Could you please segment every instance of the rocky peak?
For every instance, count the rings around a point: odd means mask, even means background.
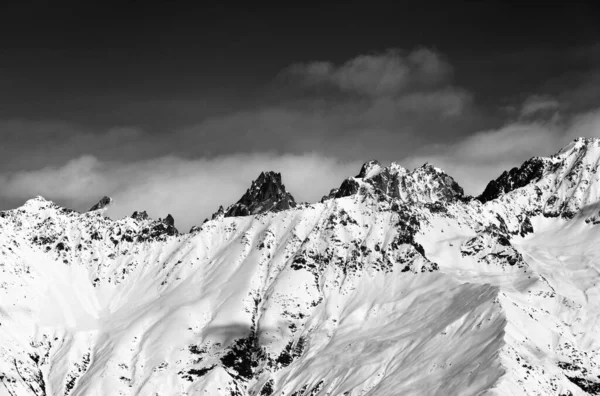
[[[262,172],[256,180],[252,182],[251,186],[241,198],[238,202],[229,207],[223,216],[228,217],[252,215],[272,211],[279,211],[289,209],[295,207],[296,203],[292,195],[286,191],[285,186],[283,185],[280,173],[272,172]]]
[[[377,174],[381,171],[382,167],[379,161],[375,160],[370,160],[362,165],[361,169],[359,173],[356,177],[357,178],[362,178],[364,179],[369,178]]]
[[[164,219],[159,219],[151,224],[150,231],[150,236],[155,238],[161,235],[166,235],[171,236],[179,234],[179,231],[175,228],[174,223],[175,223],[174,219],[172,215],[168,214]]]
[[[412,171],[404,177],[408,184],[413,184],[409,190],[412,194],[406,194],[410,197],[419,197],[419,200],[427,202],[445,201],[463,197],[465,192],[454,179],[442,170],[428,163]]]
[[[140,211],[142,212],[135,211],[131,216],[133,219],[138,220],[148,220],[149,218],[149,217],[146,211]]]
[[[173,216],[170,214],[169,213],[163,221],[167,226],[174,226],[175,221],[174,220]]]
[[[515,189],[520,188],[537,181],[542,177],[545,167],[545,163],[543,159],[536,157],[534,157],[522,164],[520,168],[514,167],[509,171],[505,171],[495,180],[490,181],[481,195],[476,198],[483,203],[484,203],[497,198],[502,195]]]
[[[452,178],[440,169],[428,164],[411,171],[394,162],[387,167],[382,167],[378,161],[369,161],[363,165],[357,177],[346,179],[338,189],[333,190],[327,198],[338,198],[353,195],[359,192],[363,186],[375,192],[392,198],[410,202],[433,202],[456,199],[463,196],[463,190]]]
[[[503,172],[501,176],[487,185],[484,191],[478,198],[483,203],[496,200],[512,201],[524,195],[528,201],[526,210],[533,213],[541,212],[544,216],[551,217],[559,216],[567,218],[571,218],[582,209],[600,201],[600,139],[578,138],[550,157],[535,157],[525,162],[519,167]]]
[[[101,200],[88,210],[91,211],[89,212],[106,208],[108,206],[112,203],[112,198],[108,197],[109,196],[104,196]]]

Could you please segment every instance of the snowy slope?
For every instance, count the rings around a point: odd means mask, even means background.
[[[28,201],[20,208],[0,213],[0,395],[530,395],[600,395],[600,258],[598,218],[600,141],[579,139],[552,157],[533,159],[493,181],[478,199],[466,198],[457,183],[440,169],[428,165],[409,171],[396,164],[385,167],[373,160],[365,164],[357,176],[346,180],[318,204],[296,204],[276,173],[263,173],[239,201],[188,233],[178,233],[172,217],[152,221],[142,211],[116,221],[103,216],[108,199],[85,214],[68,210],[40,197]]]

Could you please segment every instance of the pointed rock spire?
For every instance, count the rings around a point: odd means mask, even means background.
[[[101,200],[88,210],[91,211],[89,212],[105,208],[111,204],[113,200],[109,197],[108,196],[104,196]]]
[[[221,218],[223,218],[225,214],[225,211],[222,205],[220,205],[218,211],[212,214],[211,220],[215,220]],[[207,218],[204,222],[208,221],[208,219]]]
[[[251,186],[238,202],[229,207],[224,214],[225,217],[246,216],[273,211],[275,212],[296,207],[296,202],[291,194],[287,192],[281,178],[281,173],[270,172],[262,172],[256,180],[252,182]]]
[[[171,226],[174,227],[175,220],[171,214],[168,214],[164,220],[163,221],[167,226]]]

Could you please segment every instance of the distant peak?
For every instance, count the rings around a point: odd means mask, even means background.
[[[235,204],[228,208],[224,215],[225,217],[244,216],[273,211],[280,211],[295,207],[296,203],[292,195],[288,193],[282,181],[281,174],[273,171],[261,172],[257,179],[252,182],[251,186],[241,198]]]
[[[113,199],[107,196],[105,196],[92,207],[89,210],[90,212],[106,208],[108,206],[112,203]]]

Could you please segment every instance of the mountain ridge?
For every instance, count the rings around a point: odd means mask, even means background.
[[[523,166],[500,176],[486,197],[466,198],[459,185],[442,170],[428,164],[410,171],[395,164],[385,167],[375,161],[366,162],[355,177],[344,180],[336,192],[315,204],[293,204],[279,174],[263,172],[239,201],[188,233],[178,233],[172,215],[153,221],[144,211],[113,221],[101,210],[79,213],[37,196],[16,209],[0,212],[0,395],[188,395],[197,394],[301,396],[350,395],[583,395],[597,393],[600,386],[600,249],[595,248],[600,232],[596,226],[599,140],[577,140],[553,156],[542,160],[537,172]]]
[[[378,160],[370,160],[364,163],[356,176],[345,179],[339,187],[331,190],[321,201],[353,195],[370,183],[375,192],[410,202],[434,202],[447,199],[462,199],[468,201],[473,197],[463,195],[464,191],[456,181],[442,169],[428,163],[415,168],[411,171],[395,162],[384,168]],[[557,167],[556,159],[563,159],[578,151],[586,152],[590,145],[600,148],[600,138],[576,138],[557,152],[548,157],[533,157],[526,161],[519,167],[514,167],[489,182],[482,193],[474,198],[485,204],[517,189],[536,183],[548,169],[555,171]],[[225,217],[246,216],[290,209],[294,208],[297,204],[292,194],[287,191],[282,181],[282,175],[274,171],[262,171],[240,199],[226,208],[222,207],[212,215],[213,219],[221,215]],[[113,202],[112,198],[105,196],[89,210],[89,212],[107,208]],[[424,180],[427,176],[440,179],[436,186],[419,185],[429,180]],[[600,153],[598,153],[595,162],[600,162]],[[406,176],[413,179],[407,185]],[[565,177],[574,178],[573,174],[566,174]],[[135,211],[134,216],[139,214]]]

